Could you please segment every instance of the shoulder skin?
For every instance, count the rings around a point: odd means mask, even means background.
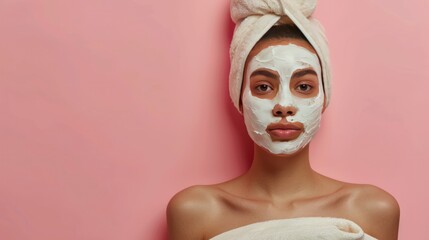
[[[167,208],[167,219],[169,240],[200,240],[205,239],[204,234],[209,222],[214,216],[218,207],[218,203],[212,189],[208,186],[192,186],[177,193],[169,202]]]
[[[352,193],[348,201],[350,213],[352,215],[357,219],[357,223],[363,228],[366,233],[380,240],[396,240],[398,236],[399,221],[400,215],[400,210],[399,205],[395,198],[387,192],[375,186],[365,184],[363,185],[358,185],[353,187]]]

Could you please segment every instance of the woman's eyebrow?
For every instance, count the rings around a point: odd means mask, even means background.
[[[317,77],[317,74],[313,69],[309,68],[308,69],[298,70],[297,71],[293,73],[292,78],[298,78],[308,74],[316,75]]]
[[[266,70],[260,69],[261,70],[257,70],[252,73],[250,77],[252,77],[258,75],[262,75],[270,78],[277,79],[280,77],[278,75]]]

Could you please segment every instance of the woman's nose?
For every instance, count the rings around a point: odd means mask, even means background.
[[[282,117],[293,116],[295,115],[297,110],[296,107],[290,106],[281,106],[280,104],[276,104],[273,109],[272,112],[274,116],[278,117]]]

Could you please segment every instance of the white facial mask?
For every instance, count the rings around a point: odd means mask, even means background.
[[[292,44],[286,45],[278,45],[265,48],[249,61],[245,78],[246,82],[242,99],[244,119],[249,135],[256,144],[268,150],[274,154],[292,154],[307,145],[311,140],[319,128],[324,101],[323,88],[321,78],[321,67],[317,55],[302,47]],[[292,106],[297,109],[295,115],[286,117],[287,122],[299,122],[304,125],[304,129],[297,139],[287,141],[273,141],[266,130],[268,125],[272,123],[280,122],[282,116],[273,116],[273,108],[278,104],[285,107]],[[276,96],[272,99],[263,99],[252,95],[250,88],[250,76],[256,70],[262,68],[269,69],[277,72],[280,77],[279,89]],[[310,67],[317,73],[319,88],[317,96],[309,98],[305,98],[293,95],[290,89],[290,82],[292,75],[296,70],[310,68]]]

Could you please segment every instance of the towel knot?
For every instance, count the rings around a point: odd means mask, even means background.
[[[284,10],[285,2],[291,6],[308,18],[312,15],[315,9],[317,4],[317,0],[231,0],[230,9],[231,13],[231,17],[234,23],[238,23],[249,16],[254,15],[260,15],[273,14],[279,16],[287,16]]]

